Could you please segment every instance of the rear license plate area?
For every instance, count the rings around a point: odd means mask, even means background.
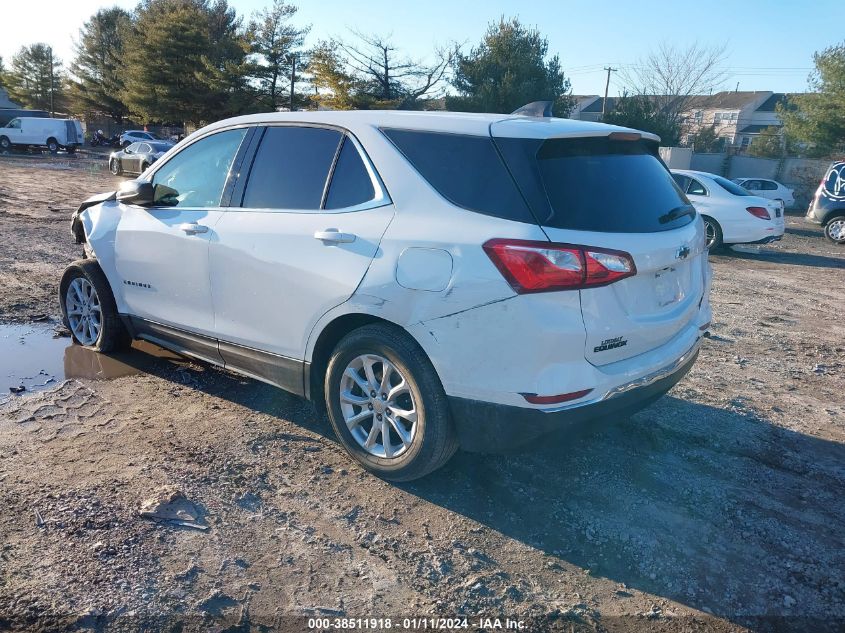
[[[659,307],[664,307],[683,300],[684,294],[680,274],[676,267],[670,267],[661,270],[655,273],[654,280],[655,296]]]

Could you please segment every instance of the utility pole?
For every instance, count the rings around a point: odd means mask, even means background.
[[[606,67],[602,69],[607,71],[607,77],[605,90],[604,97],[602,104],[602,120],[604,120],[605,115],[606,111],[606,107],[608,96],[610,76],[611,72],[617,71],[618,70],[611,67]]]
[[[296,53],[290,55],[291,66],[290,89],[290,100],[289,109],[292,113],[294,110],[294,96],[296,65]]]
[[[50,68],[49,72],[50,80],[50,112],[52,118],[54,115],[54,83],[53,62],[53,58],[52,47],[48,47],[49,57],[49,62]]]

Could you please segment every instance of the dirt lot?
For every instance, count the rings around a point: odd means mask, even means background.
[[[74,378],[0,404],[0,629],[25,630],[308,630],[300,616],[393,618],[395,629],[408,616],[469,616],[470,629],[478,626],[477,616],[522,618],[527,630],[841,630],[845,622],[845,250],[824,241],[819,231],[790,216],[785,241],[758,254],[714,255],[713,332],[692,372],[666,397],[640,414],[551,439],[535,453],[504,457],[459,454],[446,468],[420,482],[398,486],[376,479],[353,464],[308,403],[262,384],[196,363],[160,358],[138,349],[109,361],[128,375],[108,380]],[[59,321],[54,289],[65,264],[80,253],[69,234],[69,214],[79,201],[116,183],[94,160],[0,159],[0,322]],[[140,503],[164,485],[175,486],[194,504],[205,531],[139,517]],[[101,369],[103,361],[76,347],[63,353],[74,361]]]

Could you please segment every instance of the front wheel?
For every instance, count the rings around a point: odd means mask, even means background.
[[[59,144],[55,139],[51,138],[47,142],[47,147],[48,151],[52,154],[56,154],[59,149]]]
[[[331,356],[324,381],[326,404],[332,426],[347,451],[368,470],[390,481],[408,481],[422,477],[445,464],[458,448],[445,393],[433,366],[419,345],[400,328],[387,324],[372,324],[353,331],[340,341]]]
[[[826,237],[835,243],[840,244],[845,244],[845,216],[838,216],[831,219],[826,225],[824,230]]]
[[[12,145],[10,141],[7,137],[3,136],[4,137],[0,137],[0,150],[5,151],[10,151]]]
[[[121,174],[122,172],[119,161],[116,159],[112,159],[109,164],[109,168],[111,173],[116,176]]]
[[[112,292],[103,271],[96,260],[87,259],[77,261],[68,266],[60,282],[60,300],[64,323],[76,341],[82,345],[100,352],[110,352],[125,348],[132,342],[120,319]]]
[[[708,216],[701,216],[704,222],[705,232],[705,246],[711,251],[717,251],[723,244],[723,236],[721,228],[717,222]]]

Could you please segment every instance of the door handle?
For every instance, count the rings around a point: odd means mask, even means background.
[[[180,224],[179,228],[187,234],[191,235],[209,232],[208,231],[208,227],[194,222],[195,223],[186,223]]]
[[[314,238],[324,242],[325,243],[350,243],[356,241],[356,235],[348,233],[343,233],[334,227],[323,231],[316,231],[314,234]]]

